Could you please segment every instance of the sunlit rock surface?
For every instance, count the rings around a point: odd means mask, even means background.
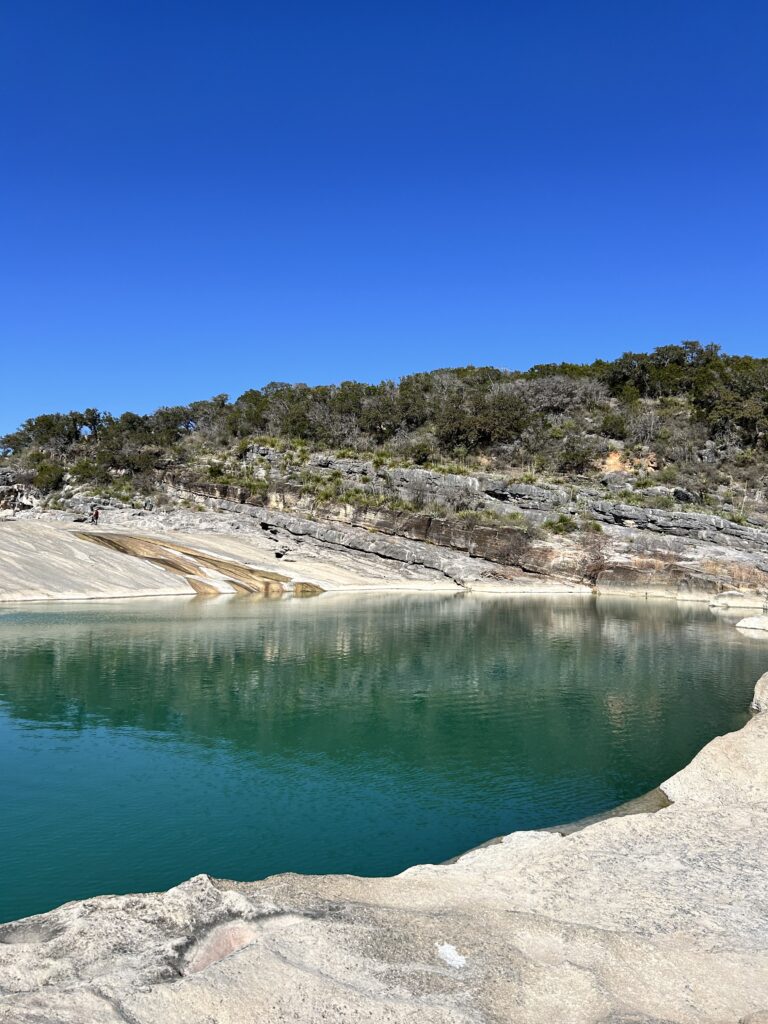
[[[588,592],[588,588],[567,580],[527,573],[439,545],[386,536],[360,527],[340,527],[266,513],[254,519],[223,513],[145,513],[108,509],[98,527],[47,514],[0,523],[0,601],[107,598],[252,592],[268,594],[401,589],[414,590],[524,590],[528,592]]]
[[[160,596],[189,594],[193,591],[182,579],[148,562],[109,551],[81,540],[75,532],[60,527],[31,521],[19,522],[9,521],[0,524],[0,601],[94,598],[105,597]]]
[[[740,620],[737,624],[738,629],[752,631],[768,635],[768,616],[764,615],[758,615],[756,616],[750,616]]]
[[[200,876],[162,894],[96,898],[0,927],[0,1021],[16,1024],[176,1024],[346,1021],[565,1024],[663,1024],[759,1024],[768,1006],[768,715],[760,712],[740,731],[714,740],[684,769],[662,787],[674,803],[656,812],[608,819],[567,836],[549,832],[514,833],[499,843],[469,853],[452,865],[416,867],[393,879],[284,875],[253,883],[233,883]],[[765,708],[765,676],[756,687],[756,707]]]

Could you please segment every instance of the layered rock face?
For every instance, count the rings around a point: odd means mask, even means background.
[[[292,559],[301,545],[315,547],[317,556],[333,563],[340,553],[375,566],[387,561],[404,573],[420,572],[465,587],[503,587],[518,577],[597,587],[599,591],[706,601],[732,588],[768,596],[768,519],[759,510],[742,517],[724,501],[721,516],[690,510],[694,495],[679,488],[655,486],[632,492],[626,473],[607,474],[601,485],[576,482],[568,487],[514,482],[492,474],[467,475],[416,468],[381,467],[370,461],[314,452],[298,465],[294,454],[259,445],[246,452],[240,470],[248,482],[238,486],[202,480],[193,472],[169,471],[159,483],[167,511],[159,511],[153,498],[142,497],[138,504],[109,498],[101,502],[108,512],[104,522],[130,526],[130,516],[144,516],[141,528],[165,530],[165,521],[177,520],[184,505],[219,515],[223,532],[245,532],[253,526],[280,540],[274,557]],[[29,515],[40,505],[40,494],[5,471],[0,481],[0,506]],[[65,488],[55,503],[62,510],[83,514],[94,496],[85,489]],[[190,534],[209,529],[205,515],[189,515],[185,529]]]
[[[764,1024],[768,1000],[768,906],[763,885],[768,866],[768,722],[765,676],[756,689],[757,716],[741,731],[715,740],[662,787],[673,803],[660,811],[604,820],[572,834],[522,832],[468,854],[452,865],[416,867],[393,879],[283,875],[253,883],[235,883],[199,876],[162,894],[94,898],[0,928],[0,1021],[9,1024],[238,1024],[334,1021],[551,1024]]]
[[[71,515],[50,513],[4,522],[0,527],[0,602],[251,593],[268,597],[313,595],[327,591],[442,590],[488,589],[497,592],[589,592],[587,588],[543,576],[534,576],[444,547],[377,535],[361,528],[344,528],[281,515],[245,517],[241,514],[184,512],[153,513],[122,510],[105,511],[99,528],[71,522]]]
[[[420,468],[378,468],[371,462],[315,454],[309,457],[308,466],[322,477],[335,473],[345,484],[373,494],[385,491],[411,503],[448,509],[481,508],[502,512],[520,512],[538,523],[554,513],[575,516],[582,514],[601,522],[746,549],[768,550],[768,515],[754,512],[739,524],[726,517],[737,512],[726,500],[722,504],[722,515],[702,513],[666,505],[689,505],[696,497],[690,492],[678,487],[650,486],[635,493],[647,508],[628,503],[620,496],[632,492],[627,474],[607,474],[601,486],[575,481],[567,486],[515,482],[493,474],[473,475],[442,473]],[[262,447],[253,450],[252,457],[270,464],[270,477],[277,489],[295,486],[298,478],[295,471],[285,469],[282,455],[272,449]],[[610,496],[611,492],[618,492],[616,499]]]
[[[627,474],[608,474],[601,486],[576,482],[569,487],[515,482],[489,474],[470,475],[443,473],[419,468],[385,468],[368,461],[312,453],[304,467],[286,465],[285,455],[265,446],[250,450],[246,462],[263,486],[258,490],[174,477],[167,482],[169,496],[203,503],[208,508],[257,515],[251,508],[259,507],[265,520],[291,532],[308,532],[317,537],[327,533],[331,543],[355,546],[359,540],[355,527],[376,535],[440,547],[533,574],[549,575],[573,582],[596,584],[604,590],[639,590],[646,594],[705,598],[722,590],[746,586],[768,588],[768,518],[759,511],[741,518],[725,500],[721,516],[690,510],[694,495],[679,488],[656,486],[633,493],[640,505],[622,499],[631,492]],[[380,540],[386,557],[410,560],[406,544]],[[316,501],[314,494],[330,487],[340,497]],[[649,568],[661,574],[649,588],[642,571]],[[601,570],[620,570],[622,585],[610,574],[599,580]],[[630,565],[641,571],[634,579],[626,570]],[[408,511],[396,511],[397,501],[408,505]],[[736,561],[738,569],[730,573],[727,563]]]
[[[592,503],[590,509],[596,520],[621,526],[625,526],[669,536],[696,540],[738,549],[763,552],[768,551],[768,533],[757,527],[738,524],[718,516],[697,513],[638,508],[631,505],[606,501]]]
[[[39,507],[42,503],[42,496],[37,489],[21,482],[15,472],[7,469],[0,469],[0,518],[14,512]]]
[[[246,489],[205,483],[191,483],[172,487],[176,499],[200,502],[208,509],[245,517],[281,531],[285,537],[310,537],[324,544],[374,554],[407,564],[419,564],[434,569],[463,585],[509,579],[508,569],[522,570],[529,582],[536,578],[553,578],[565,583],[595,585],[599,592],[627,593],[705,601],[734,588],[768,595],[768,559],[763,553],[768,543],[768,532],[693,513],[668,513],[620,505],[613,506],[615,514],[599,534],[579,531],[561,536],[535,533],[519,525],[467,523],[427,513],[399,512],[386,509],[363,511],[349,505],[329,505],[312,509],[302,497],[287,490],[270,497],[254,496]],[[656,528],[655,521],[667,523],[669,529]],[[520,509],[521,517],[530,517],[530,510]],[[636,515],[623,519],[624,508]]]

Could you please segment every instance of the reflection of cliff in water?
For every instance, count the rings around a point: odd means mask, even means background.
[[[378,596],[311,601],[156,602],[25,611],[0,615],[0,698],[13,718],[75,730],[95,725],[146,732],[159,742],[172,740],[199,745],[233,744],[242,754],[318,756],[339,764],[361,759],[408,763],[428,772],[454,776],[457,767],[486,775],[493,786],[513,746],[519,772],[553,777],[564,772],[610,773],[614,749],[605,732],[636,733],[621,740],[651,765],[683,762],[716,731],[737,727],[759,670],[759,649],[698,607],[620,599],[548,598],[493,599],[458,596]],[[702,738],[679,727],[680,717],[704,701],[708,707]]]

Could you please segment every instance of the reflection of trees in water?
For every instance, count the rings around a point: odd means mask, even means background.
[[[338,763],[363,759],[401,760],[447,775],[461,765],[487,774],[489,786],[511,758],[519,771],[554,776],[569,770],[601,774],[611,770],[620,734],[622,749],[639,758],[684,759],[715,732],[734,727],[760,670],[759,651],[700,609],[657,603],[548,598],[377,597],[307,602],[157,605],[148,609],[24,615],[0,628],[0,697],[15,718],[74,730],[97,724],[207,745],[224,742],[265,755],[321,755]]]

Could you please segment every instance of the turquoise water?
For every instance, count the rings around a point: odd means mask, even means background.
[[[283,871],[391,874],[417,862],[439,862],[505,831],[554,825],[599,812],[648,791],[681,767],[714,735],[742,726],[756,679],[766,667],[767,646],[743,636],[703,608],[591,598],[497,599],[462,596],[378,596],[276,602],[182,600],[0,608],[0,921],[43,911],[66,901],[102,893],[164,889],[198,872],[248,880]]]

